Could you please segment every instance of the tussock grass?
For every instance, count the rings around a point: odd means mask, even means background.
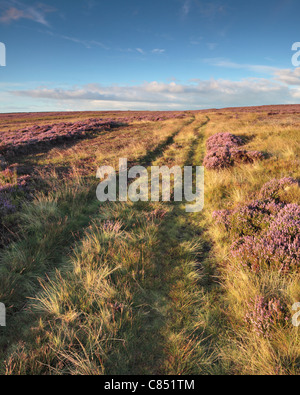
[[[142,289],[146,270],[151,270],[149,251],[155,242],[155,222],[149,222],[142,212],[132,212],[132,218],[144,225],[127,232],[122,222],[109,219],[115,213],[112,207],[107,213],[103,207],[100,218],[86,230],[82,240],[76,245],[68,262],[56,272],[52,280],[42,281],[43,290],[31,304],[30,308],[41,316],[38,326],[35,330],[36,344],[23,347],[23,354],[27,357],[22,359],[22,353],[14,356],[6,364],[7,372],[14,371],[20,374],[32,373],[79,374],[104,374],[104,364],[113,366],[118,358],[119,348],[124,348],[132,326],[138,322],[142,307],[136,306],[135,299]],[[125,371],[127,361],[123,360]]]
[[[216,132],[227,131],[241,136],[245,136],[248,140],[247,148],[263,151],[269,154],[267,159],[253,165],[242,165],[231,169],[218,172],[206,171],[206,208],[205,212],[207,220],[210,224],[209,233],[215,242],[213,252],[221,267],[220,279],[225,292],[222,302],[227,311],[227,316],[230,323],[230,331],[226,342],[220,350],[221,359],[229,365],[229,372],[237,374],[265,374],[269,375],[288,374],[300,374],[300,360],[299,331],[291,325],[292,305],[300,299],[299,272],[284,276],[264,269],[259,275],[251,273],[236,264],[229,255],[230,242],[223,228],[214,224],[211,219],[212,211],[222,209],[232,209],[237,205],[255,199],[262,185],[273,178],[292,177],[300,179],[299,165],[300,153],[300,120],[295,116],[292,121],[286,122],[282,116],[275,120],[269,121],[267,116],[245,114],[239,119],[231,119],[226,125],[222,122],[211,122],[206,129],[208,137]],[[257,297],[271,298],[275,297],[281,299],[287,307],[288,320],[284,326],[278,324],[273,330],[271,339],[265,338],[250,330],[245,321],[245,316],[249,308],[249,303]],[[285,200],[291,203],[300,203],[299,187],[286,193]]]
[[[35,193],[35,199],[24,206],[20,214],[20,227],[18,239],[0,253],[0,299],[8,308],[8,327],[0,330],[0,372],[8,375],[21,374],[90,375],[101,374],[265,374],[270,375],[299,374],[300,359],[299,330],[291,325],[291,320],[273,325],[270,337],[261,336],[249,326],[245,319],[250,303],[258,297],[281,299],[291,315],[291,304],[300,301],[299,272],[284,276],[267,268],[256,275],[237,265],[229,253],[230,241],[224,229],[212,221],[213,210],[230,209],[254,199],[262,186],[272,178],[292,177],[300,179],[300,121],[296,115],[279,114],[271,118],[265,113],[192,113],[188,118],[159,122],[141,122],[104,133],[91,140],[79,141],[75,145],[55,148],[45,154],[31,155],[23,160],[40,172],[43,190]],[[110,203],[99,205],[95,198],[97,166],[105,164],[118,167],[118,158],[128,158],[130,164],[180,166],[201,165],[205,152],[205,141],[217,132],[228,132],[244,137],[246,150],[259,150],[268,154],[263,161],[218,171],[205,171],[205,209],[202,213],[186,214],[184,203]],[[300,203],[300,189],[290,188],[285,194],[285,201]]]

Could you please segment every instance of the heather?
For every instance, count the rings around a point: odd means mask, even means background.
[[[8,327],[0,329],[0,373],[11,375],[89,375],[93,374],[208,375],[294,375],[300,372],[299,328],[292,325],[293,304],[300,301],[299,247],[300,163],[300,106],[276,107],[180,112],[107,112],[0,115],[2,133],[10,129],[27,130],[34,126],[83,123],[87,124],[91,119],[105,122],[118,121],[118,125],[89,132],[82,138],[52,142],[47,149],[30,149],[12,157],[6,153],[0,177],[0,184],[10,205],[1,233],[2,245],[0,252],[0,302],[6,303]],[[199,213],[185,213],[184,202],[120,202],[100,204],[94,197],[98,181],[95,176],[99,164],[117,166],[119,158],[127,157],[130,164],[179,166],[202,165],[206,151],[206,143],[213,136],[208,144],[210,149],[222,152],[219,168],[224,171],[207,171],[205,178],[205,209]],[[244,158],[250,152],[266,152],[265,161],[255,160],[250,167]],[[26,180],[25,193],[16,185]],[[229,167],[222,167],[223,156]],[[24,174],[30,174],[30,179],[22,180]]]
[[[207,141],[206,146],[208,151],[210,151],[220,147],[225,147],[232,148],[242,146],[244,143],[243,139],[238,136],[234,135],[230,133],[217,133],[209,138]]]
[[[206,145],[207,151],[203,164],[208,169],[220,169],[229,167],[239,163],[252,163],[258,160],[263,159],[264,155],[258,151],[247,151],[240,148],[244,144],[244,140],[238,136],[228,133],[217,133],[209,138]]]
[[[45,125],[41,126],[37,125],[24,129],[14,131],[2,132],[0,140],[0,152],[4,153],[7,156],[29,153],[31,148],[44,147],[62,142],[67,141],[85,138],[89,135],[114,126],[116,125],[115,121],[109,122],[108,121],[96,120],[91,119],[85,122],[67,123],[62,123],[50,125]]]
[[[285,178],[278,180],[274,179],[264,185],[259,193],[260,199],[251,202],[245,205],[240,205],[236,209],[216,212],[213,215],[217,222],[223,224],[230,235],[232,242],[230,253],[236,260],[240,264],[248,267],[254,272],[258,272],[263,268],[269,268],[277,270],[283,273],[299,268],[300,260],[300,206],[297,204],[288,204],[280,200],[280,193],[292,185],[298,185],[297,181],[291,178]]]
[[[298,186],[299,185],[297,181],[291,177],[285,177],[281,179],[273,179],[265,184],[260,191],[259,195],[261,199],[270,199],[271,201],[280,202],[282,193],[283,194],[294,186]]]
[[[291,307],[300,300],[299,248],[300,162],[300,125],[296,113],[277,111],[271,112],[269,108],[267,112],[247,113],[224,111],[217,118],[217,112],[206,130],[207,141],[213,136],[226,130],[233,135],[237,134],[248,146],[235,147],[239,150],[255,151],[267,153],[263,161],[256,161],[250,166],[241,163],[237,166],[230,166],[221,172],[211,171],[206,173],[206,209],[204,214],[209,224],[209,233],[214,244],[212,248],[212,263],[216,265],[222,292],[214,303],[221,303],[229,322],[228,329],[230,334],[226,335],[220,347],[222,359],[232,366],[232,374],[299,375],[299,328],[293,326],[292,317],[295,313]]]
[[[2,131],[0,137],[0,153],[9,156],[30,153],[33,149],[44,148],[68,141],[73,141],[86,138],[94,135],[102,131],[107,130],[126,124],[138,121],[149,121],[156,122],[171,119],[185,118],[183,113],[149,113],[147,114],[108,118],[93,118],[81,121],[73,122],[63,122],[54,124],[36,125],[16,130]],[[0,165],[2,160],[3,156],[1,154],[0,159]]]
[[[284,325],[291,318],[286,315],[286,306],[283,306],[282,302],[276,298],[272,298],[268,300],[263,297],[258,296],[253,300],[248,303],[248,310],[245,316],[245,321],[251,330],[253,330],[258,336],[262,336],[268,338],[272,337],[272,329],[277,325]]]

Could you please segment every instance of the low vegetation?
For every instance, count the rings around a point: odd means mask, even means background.
[[[7,140],[2,137],[0,184],[0,301],[7,307],[7,327],[0,327],[0,373],[9,375],[26,374],[207,374],[258,374],[279,375],[300,373],[299,329],[292,325],[293,304],[300,301],[299,263],[300,229],[300,107],[281,107],[170,113],[78,113],[37,114],[0,117],[0,123]],[[103,164],[118,167],[119,158],[127,158],[130,165],[156,166],[172,166],[205,165],[205,209],[198,213],[185,213],[185,202],[98,202],[96,198],[96,169]],[[56,138],[49,144],[49,133],[56,136],[69,130],[71,135],[84,128],[82,138]],[[18,135],[23,136],[20,144],[10,143]],[[32,140],[32,132],[39,134],[37,141]],[[11,152],[21,144],[19,151]]]

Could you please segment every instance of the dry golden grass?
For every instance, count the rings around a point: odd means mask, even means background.
[[[232,208],[239,204],[253,200],[264,183],[274,178],[293,177],[300,180],[300,118],[297,114],[286,119],[283,114],[270,121],[267,114],[242,114],[238,120],[232,118],[222,121],[212,119],[206,130],[208,136],[218,132],[228,131],[241,136],[245,136],[248,140],[247,149],[263,151],[269,155],[267,159],[253,165],[241,165],[230,169],[217,172],[207,170],[206,177],[206,207],[205,214],[210,227],[209,232],[214,243],[215,258],[222,266],[220,278],[225,291],[223,303],[228,311],[228,318],[231,328],[231,333],[228,339],[228,344],[221,352],[222,357],[231,365],[234,373],[239,374],[300,374],[300,356],[299,333],[298,329],[293,327],[290,319],[286,326],[276,328],[271,339],[266,339],[248,330],[244,318],[247,312],[249,302],[259,296],[266,297],[280,297],[289,308],[289,315],[292,315],[292,305],[300,300],[300,291],[299,272],[284,276],[270,271],[254,274],[236,265],[229,257],[229,251],[230,243],[223,228],[216,226],[211,219],[213,210]],[[289,192],[284,199],[292,203],[300,203],[300,187]]]
[[[288,307],[300,300],[299,272],[284,276],[274,271],[263,270],[257,275],[236,264],[229,254],[230,239],[224,230],[212,221],[213,210],[229,209],[254,199],[262,185],[271,179],[291,176],[300,180],[300,118],[298,114],[279,114],[271,117],[265,112],[227,112],[220,114],[214,112],[189,114],[186,118],[159,122],[140,122],[103,133],[96,138],[54,148],[49,152],[27,156],[22,161],[33,168],[38,180],[43,179],[43,189],[35,192],[36,198],[24,206],[20,215],[19,239],[0,254],[0,300],[8,305],[9,323],[5,337],[0,335],[0,372],[7,374],[200,374],[300,374],[299,330],[288,321],[285,326],[278,325],[273,329],[271,338],[266,338],[249,329],[244,319],[250,301],[258,297],[280,297]],[[251,164],[244,164],[220,171],[206,171],[205,182],[206,208],[202,213],[187,214],[182,203],[110,203],[99,206],[95,196],[97,166],[105,164],[118,167],[119,158],[127,158],[131,164],[181,166],[202,164],[206,139],[217,132],[229,132],[246,138],[246,149],[262,151],[269,155],[265,160]],[[290,188],[285,197],[287,201],[300,203],[300,188]]]

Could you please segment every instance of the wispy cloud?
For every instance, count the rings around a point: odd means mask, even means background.
[[[165,53],[166,50],[164,49],[160,49],[156,48],[155,50],[154,48],[151,52],[155,54],[161,54]]]
[[[233,62],[227,59],[221,58],[206,58],[208,59],[204,59],[204,62],[212,65],[213,66],[224,68],[238,69],[242,69],[255,72],[262,73],[270,74],[274,74],[278,68],[270,66],[263,65],[259,65],[247,64]]]
[[[202,44],[203,40],[203,37],[199,36],[197,37],[191,37],[190,40],[190,44],[193,45],[198,45]]]
[[[68,36],[55,33],[51,31],[47,30],[46,33],[51,36],[60,38],[64,40],[71,41],[71,42],[85,46],[87,48],[100,47],[106,50],[107,50],[111,49],[105,45],[101,42],[96,40],[86,40],[80,39],[76,37]]]
[[[181,14],[184,18],[185,17],[190,13],[191,7],[191,0],[184,0],[181,10]]]
[[[66,40],[73,41],[71,42],[77,43],[83,45],[87,48],[91,48],[95,46],[97,46],[107,50],[110,48],[106,46],[102,43],[98,41],[92,40],[81,40],[75,37],[71,37],[62,35],[61,37]]]
[[[2,11],[0,15],[0,23],[10,24],[15,21],[22,19],[28,19],[45,26],[49,26],[49,22],[45,19],[47,14],[54,11],[54,8],[48,6],[40,3],[32,6],[28,6],[16,0],[12,0],[8,1],[3,1],[0,5]]]
[[[225,15],[227,12],[227,6],[218,1],[214,1],[192,0],[182,0],[182,3],[180,12],[181,18],[185,18],[191,14],[191,11],[195,12],[202,17],[206,19],[213,19],[219,15]]]
[[[141,48],[136,48],[135,50],[139,53],[143,55],[145,55],[149,53],[152,54],[162,54],[166,52],[166,50],[164,49],[156,48],[149,51],[147,49],[147,51]],[[129,49],[127,51],[131,52],[133,51]]]
[[[140,48],[136,48],[136,51],[143,55],[145,54],[145,51],[144,50]]]
[[[218,45],[217,43],[207,43],[207,47],[210,48],[208,49],[212,51],[216,49]]]
[[[194,0],[196,9],[200,13],[202,17],[209,19],[213,19],[218,16],[221,15],[226,15],[227,11],[227,7],[228,6],[224,5],[224,2],[214,1],[206,1],[206,2],[202,0]]]

